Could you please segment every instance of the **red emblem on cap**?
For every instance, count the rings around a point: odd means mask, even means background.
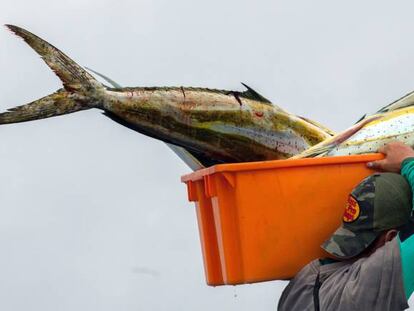
[[[347,204],[343,217],[343,221],[347,223],[353,222],[354,221],[359,217],[360,213],[360,209],[359,205],[357,201],[354,197],[350,196],[348,198]]]

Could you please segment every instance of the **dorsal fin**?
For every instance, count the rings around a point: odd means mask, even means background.
[[[377,113],[383,113],[399,109],[408,107],[414,105],[414,92],[411,92],[409,93],[397,100],[380,109]]]
[[[272,105],[271,101],[270,101],[266,98],[244,83],[241,82],[242,85],[247,88],[247,91],[242,92],[241,95],[244,97],[251,99],[260,101],[267,104]]]

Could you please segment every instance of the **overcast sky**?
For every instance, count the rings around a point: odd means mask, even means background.
[[[277,281],[242,286],[208,287],[205,283],[194,206],[187,202],[186,190],[179,177],[190,171],[164,144],[124,128],[101,115],[96,109],[70,115],[16,125],[0,126],[0,310],[274,310],[286,282]],[[317,0],[251,1],[137,0],[133,1],[81,0],[62,1],[50,0],[0,0],[0,22],[22,26],[51,42],[79,63],[104,73],[124,86],[150,86],[183,85],[241,90],[240,81],[247,83],[287,110],[318,121],[335,130],[341,130],[352,124],[367,112],[372,112],[414,89],[414,5],[412,1],[325,1]],[[59,80],[29,47],[3,27],[0,31],[0,109],[4,110],[44,96],[61,87]]]

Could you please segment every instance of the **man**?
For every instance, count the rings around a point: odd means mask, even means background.
[[[414,289],[414,222],[412,217],[412,191],[414,187],[414,151],[408,146],[398,142],[388,144],[379,151],[385,154],[384,160],[368,163],[368,167],[378,170],[387,171],[387,173],[376,173],[363,180],[350,194],[345,211],[342,224],[321,247],[336,259],[320,259],[311,262],[300,271],[285,289],[279,301],[278,310],[282,311],[331,310],[339,311],[358,310],[368,311],[373,310],[405,310],[408,306],[407,301]]]

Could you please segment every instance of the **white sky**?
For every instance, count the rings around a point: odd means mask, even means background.
[[[278,281],[243,286],[209,287],[205,284],[194,207],[187,201],[186,190],[179,177],[190,171],[164,144],[126,129],[104,117],[96,109],[66,116],[0,128],[0,310],[275,310],[278,298],[286,283]],[[103,72],[124,86],[154,86],[177,85],[240,89],[240,81],[247,83],[287,110],[316,120],[336,130],[341,130],[352,124],[366,112],[371,112],[414,89],[413,1],[269,1],[240,1],[141,0],[137,1],[73,0],[69,2],[46,0],[0,0],[0,23],[11,23],[25,27],[58,47],[81,64]],[[60,88],[60,82],[31,49],[4,29],[0,29],[0,109],[4,110],[44,96]]]

